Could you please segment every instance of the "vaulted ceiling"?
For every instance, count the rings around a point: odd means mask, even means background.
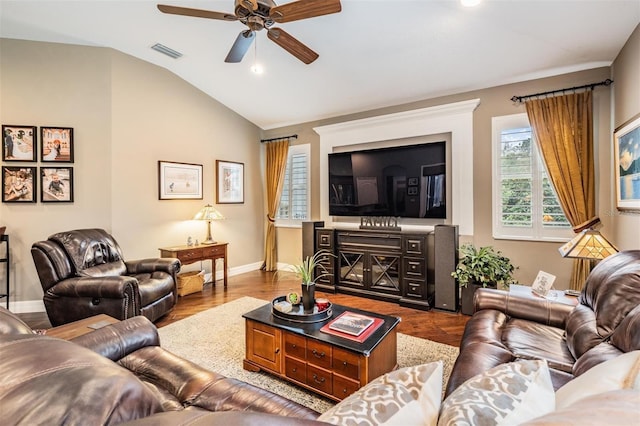
[[[165,14],[160,12],[154,0],[94,0],[72,1],[48,0],[0,0],[0,37],[8,38],[109,47],[166,68],[263,129],[268,129],[482,88],[610,65],[640,21],[640,0],[485,0],[475,8],[462,7],[458,0],[342,0],[342,12],[277,25],[320,55],[316,62],[306,65],[269,39],[265,31],[259,31],[241,63],[225,63],[225,58],[239,33],[246,28],[242,23]],[[233,13],[234,1],[161,0],[163,4]],[[182,57],[174,60],[151,49],[156,42],[182,53]],[[265,72],[258,76],[250,70],[257,58]]]

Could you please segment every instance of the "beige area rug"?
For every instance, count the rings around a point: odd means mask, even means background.
[[[250,372],[243,369],[243,360],[245,353],[245,331],[243,314],[270,302],[250,297],[244,297],[202,312],[159,329],[159,333],[162,347],[182,357],[220,374],[247,382],[286,397],[322,413],[333,406],[334,402],[316,395],[290,383],[263,372]],[[444,362],[444,383],[446,383],[459,350],[455,347],[398,333],[398,363],[400,367],[409,366],[440,360]]]

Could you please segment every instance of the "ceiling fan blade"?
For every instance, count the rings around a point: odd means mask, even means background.
[[[271,8],[270,13],[270,18],[276,22],[282,23],[335,13],[341,12],[341,5],[340,0],[299,0],[293,2]]]
[[[158,4],[157,6],[160,11],[164,13],[170,14],[204,18],[211,19],[223,20],[228,21],[235,21],[238,19],[235,15],[228,13],[196,9],[174,6]]]
[[[251,45],[255,38],[255,32],[249,30],[245,30],[240,33],[236,39],[226,58],[225,57],[225,62],[230,63],[237,63],[241,62],[244,56]]]
[[[319,55],[315,52],[280,28],[272,28],[268,30],[268,38],[270,39],[294,56],[306,64],[310,64],[317,59]]]

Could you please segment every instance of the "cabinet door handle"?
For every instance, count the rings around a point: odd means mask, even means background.
[[[275,351],[276,354],[280,352],[280,348],[276,348]]]
[[[348,366],[348,362],[347,361],[343,361],[343,364],[345,367]]]
[[[323,358],[325,356],[325,352],[319,353],[314,349],[313,348],[312,352],[315,357],[319,358]]]
[[[315,373],[313,377],[314,382],[318,383],[319,384],[323,384],[325,381],[326,380],[325,377],[321,377],[319,380],[318,377]]]

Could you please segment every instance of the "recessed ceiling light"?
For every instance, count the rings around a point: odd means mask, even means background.
[[[472,7],[476,6],[480,4],[481,0],[460,0],[462,6],[468,7]]]

